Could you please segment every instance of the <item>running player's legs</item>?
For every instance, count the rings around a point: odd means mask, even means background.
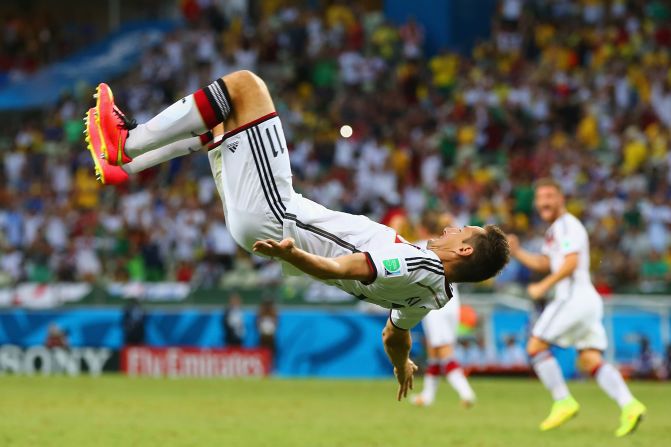
[[[422,321],[423,328],[427,343],[427,367],[424,380],[424,387],[421,394],[415,397],[414,403],[420,405],[427,405],[433,402],[437,390],[440,376],[444,376],[458,394],[464,406],[471,406],[475,400],[475,394],[468,381],[460,365],[454,357],[454,343],[456,342],[460,307],[459,299],[455,288],[455,295],[447,305],[440,309],[429,312]]]
[[[208,154],[216,185],[224,206],[226,222],[230,232],[238,244],[249,251],[256,240],[268,238],[283,239],[282,223],[285,217],[286,205],[292,194],[291,171],[286,141],[270,95],[265,84],[259,77],[248,71],[241,71],[222,77],[231,99],[231,113],[222,127],[215,128],[215,135],[220,135],[225,130],[222,144]]]

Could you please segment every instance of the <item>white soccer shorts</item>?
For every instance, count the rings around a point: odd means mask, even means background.
[[[532,331],[532,335],[548,343],[562,347],[568,347],[573,346],[579,350],[586,349],[595,349],[603,351],[608,347],[608,341],[602,321],[603,311],[603,304],[600,297],[594,290],[575,288],[568,299],[557,299],[548,304],[535,324]]]
[[[460,316],[460,301],[455,287],[453,298],[441,309],[430,311],[422,321],[422,324],[426,340],[429,347],[434,348],[447,345],[452,345],[456,342]]]

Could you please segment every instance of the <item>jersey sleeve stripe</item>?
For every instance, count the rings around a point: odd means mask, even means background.
[[[416,266],[408,269],[409,273],[410,272],[416,271],[421,269],[424,270],[434,273],[438,275],[444,276],[444,271],[439,271],[429,267],[428,266],[420,265],[421,266]]]
[[[409,268],[412,267],[425,266],[434,268],[439,270],[443,270],[443,265],[441,264],[432,263],[423,261],[419,262],[418,261],[414,261],[410,263],[406,263]]]
[[[408,268],[409,267],[415,267],[421,265],[432,267],[441,270],[443,269],[443,265],[441,264],[426,262],[418,262],[416,261],[411,263],[407,263]]]
[[[442,268],[442,263],[439,261],[434,259],[423,257],[411,257],[409,258],[405,258],[407,264],[409,265],[421,263],[425,263],[434,265],[439,266]]]

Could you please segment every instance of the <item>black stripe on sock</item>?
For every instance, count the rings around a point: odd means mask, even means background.
[[[272,171],[271,167],[262,137],[260,132],[258,126],[253,128],[253,129],[258,137],[259,143],[259,148],[264,160],[270,177],[270,181],[276,195],[277,203],[283,212],[286,211],[286,207],[282,201],[274,176],[272,175]]]
[[[210,85],[202,89],[209,103],[215,114],[217,119],[220,123],[224,121],[224,117],[222,113],[221,109],[216,100],[210,89]]]
[[[274,207],[267,190],[264,181],[264,177],[261,170],[256,152],[254,149],[254,146],[249,130],[246,131],[248,140],[250,142],[250,146],[252,150],[252,153],[259,178],[266,200],[272,212],[275,216],[281,225],[283,221],[279,214]]]
[[[232,111],[233,103],[232,101],[226,85],[223,79],[221,78],[220,78],[216,80],[216,82],[219,86],[223,94],[228,107],[228,112],[227,110],[226,115],[224,118],[228,117]]]

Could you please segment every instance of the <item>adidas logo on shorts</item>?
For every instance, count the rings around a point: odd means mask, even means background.
[[[239,144],[239,140],[235,140],[227,144],[227,149],[231,151],[233,153],[235,152]]]

